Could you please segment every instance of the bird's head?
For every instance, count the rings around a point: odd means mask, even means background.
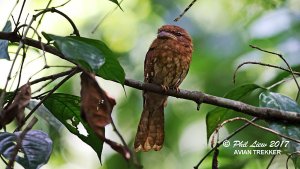
[[[167,39],[169,38],[178,41],[179,43],[190,44],[191,44],[192,40],[190,35],[189,35],[187,31],[186,31],[182,28],[178,26],[172,25],[165,25],[158,29],[158,34],[157,36],[158,38]]]

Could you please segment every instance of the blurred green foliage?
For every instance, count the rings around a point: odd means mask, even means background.
[[[186,0],[167,1],[153,0],[140,0],[125,1],[121,2],[122,11],[111,2],[90,0],[84,1],[75,0],[60,8],[74,20],[78,27],[82,36],[102,40],[118,55],[127,77],[143,81],[143,60],[150,44],[155,37],[157,29],[164,24],[175,24],[184,28],[191,34],[194,45],[193,58],[189,73],[180,88],[191,90],[199,90],[212,95],[222,96],[235,87],[232,81],[233,74],[238,65],[246,61],[259,61],[270,64],[285,66],[278,57],[255,50],[249,47],[249,43],[274,52],[282,53],[292,67],[299,71],[300,35],[300,0],[249,0],[245,1],[227,0],[212,1],[208,0],[198,0],[178,23],[172,22],[191,2]],[[165,130],[166,134],[164,148],[158,152],[137,153],[138,157],[145,169],[174,169],[193,168],[210,148],[207,139],[205,121],[206,113],[212,110],[215,106],[201,105],[200,111],[196,110],[197,105],[193,102],[173,98],[169,98],[165,113]],[[129,145],[133,148],[133,142],[142,109],[142,92],[126,87],[126,97],[121,88],[116,96],[117,104],[113,113],[113,117],[120,131]],[[290,75],[274,69],[255,65],[247,65],[238,71],[236,85],[253,83],[266,88]],[[248,155],[233,155],[234,149],[220,147],[219,164],[221,169],[241,168],[245,169],[256,168],[266,168],[272,156]],[[49,127],[50,135],[54,140],[54,150],[47,168],[64,168],[65,163],[75,163],[65,156],[72,156],[75,150],[68,149],[67,143],[63,138],[64,134],[53,132],[53,128]],[[232,138],[233,140],[270,142],[272,140],[278,140],[277,136],[265,132],[254,127],[250,126]],[[108,147],[104,148],[104,154],[103,167],[96,163],[91,168],[114,169],[134,168],[118,154],[110,151]],[[46,16],[39,31],[67,35],[72,32],[67,23],[54,16]],[[288,81],[270,90],[295,98],[297,89],[293,81]],[[72,83],[67,82],[59,91],[67,91],[71,94],[78,94],[80,82],[73,79]],[[244,122],[232,122],[220,131],[220,140],[238,127],[244,124]],[[258,93],[253,93],[241,101],[258,106]],[[285,165],[286,156],[279,156],[273,161],[272,168],[279,168]],[[202,169],[211,168],[212,156],[209,156],[200,167]],[[35,0],[31,7],[40,9],[48,3]],[[58,63],[58,58],[51,57],[49,63]],[[94,34],[90,32],[100,22],[100,26]],[[113,89],[104,85],[110,93]],[[80,157],[86,156],[83,154],[76,154]],[[249,118],[241,113],[236,114]],[[61,2],[54,2],[54,6]],[[265,125],[264,121],[259,123]]]

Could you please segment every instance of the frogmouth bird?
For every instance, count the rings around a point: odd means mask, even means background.
[[[186,76],[188,72],[192,56],[193,46],[191,36],[181,27],[173,25],[165,25],[158,29],[158,33],[156,38],[152,43],[146,55],[144,63],[144,82],[160,85],[164,90],[173,89],[179,91],[178,87]],[[152,149],[156,151],[160,150],[162,148],[164,140],[164,108],[167,102],[167,96],[151,92],[145,91],[143,93],[143,109],[136,136],[134,146],[136,151],[148,151]]]

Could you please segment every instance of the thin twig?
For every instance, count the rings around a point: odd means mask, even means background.
[[[273,155],[266,168],[267,169],[269,169],[276,156],[277,155]]]
[[[23,68],[24,63],[26,56],[27,51],[26,50],[23,45],[22,47],[23,51],[23,55],[20,68],[17,72],[17,75],[19,72],[19,77],[18,81],[17,86],[14,93],[12,100],[11,98],[7,105],[8,107],[11,104],[17,94],[21,79],[21,75]],[[42,41],[41,43],[41,38],[36,30],[30,25],[28,25],[24,24],[20,26],[15,29],[16,33],[19,30],[23,27],[27,28],[26,33],[28,32],[28,29],[31,29],[37,34],[39,42],[40,42],[42,51],[43,51],[44,56],[45,54],[44,47]],[[13,82],[14,84],[15,78],[12,83],[13,86]],[[24,32],[23,33],[24,35]]]
[[[45,55],[45,50],[44,52],[43,48],[44,50],[43,43],[41,43],[41,38],[38,33],[37,30],[35,30],[32,26],[25,24],[24,24],[20,26],[16,29],[14,30],[19,31],[21,28],[28,27],[34,31],[34,34],[35,32],[38,36],[38,39],[41,44],[42,52],[43,50],[43,55]],[[15,77],[16,75],[17,77],[17,73],[18,75],[20,70],[18,70],[12,78],[14,78],[14,79],[11,86],[12,87],[14,83]],[[25,52],[26,55],[29,46],[28,46],[24,48],[23,51],[23,57]],[[22,60],[22,67],[24,63],[23,62]]]
[[[32,85],[48,80],[54,80],[61,77],[66,76],[73,72],[74,71],[76,71],[76,73],[80,72],[80,70],[78,68],[74,67],[72,69],[62,72],[55,74],[54,74],[47,76],[41,77],[43,78],[36,79],[32,81],[30,81],[31,86]]]
[[[11,98],[7,104],[7,107],[10,105],[16,96],[19,90],[18,89],[20,85],[22,74],[23,67],[26,56],[26,53],[24,47],[23,48],[23,54],[21,63],[19,73],[20,71],[18,80],[17,85],[17,86],[13,95],[12,100]]]
[[[25,121],[29,118],[40,105],[51,95],[63,84],[69,79],[73,76],[79,72],[78,69],[79,68],[75,69],[71,72],[69,73],[67,77],[66,77],[55,86],[41,101],[31,110],[25,118]]]
[[[282,54],[277,53],[265,50],[253,45],[250,45],[250,47],[254,48],[263,52],[275,55],[281,58],[285,63],[290,71],[290,73],[291,73],[294,80],[298,89],[296,100],[298,100],[300,93],[300,87],[293,71],[289,64],[283,56]]]
[[[237,118],[233,118],[225,121],[219,125],[218,129],[222,127],[226,124],[231,122],[240,120],[245,121],[258,128],[262,129],[271,133],[287,139],[293,141],[297,143],[300,143],[300,140],[298,140],[294,138],[284,135],[276,131],[271,129],[257,124],[245,118],[241,117],[235,117]]]
[[[175,22],[179,21],[182,17],[194,4],[197,0],[193,0],[189,5],[186,9],[185,7],[185,9],[178,17],[174,19]]]
[[[1,154],[0,153],[0,158],[5,165],[7,166],[9,164],[7,162]]]
[[[291,153],[288,157],[286,161],[286,169],[288,169],[288,163],[290,158],[294,155],[300,155],[300,152],[298,151]]]
[[[289,78],[285,78],[277,82],[266,88],[268,90],[269,90],[281,84],[295,79],[291,78],[293,77]]]
[[[73,29],[73,33],[77,36],[80,36],[79,32],[75,24],[71,18],[69,16],[62,12],[54,8],[46,8],[48,9],[43,9],[45,10],[41,11],[33,16],[33,19],[35,19],[41,15],[48,12],[57,13],[64,17],[71,25]]]
[[[22,36],[19,40],[19,45],[16,51],[16,54],[15,59],[14,59],[8,75],[7,78],[4,89],[3,90],[0,97],[0,114],[1,114],[3,109],[4,99],[9,80],[10,80],[13,68],[18,55],[19,55],[20,50],[22,49],[24,45],[24,41],[26,38],[28,32],[31,26],[35,19],[35,17],[33,17],[27,26]],[[17,34],[17,31],[15,32],[15,31],[11,33],[15,33]],[[16,28],[15,30],[17,30],[17,27]],[[39,43],[41,43],[40,41]]]
[[[60,5],[53,7],[54,8],[59,8],[64,6],[70,2],[72,0],[69,0]],[[50,7],[49,6],[48,4],[47,7],[43,9],[36,9],[33,11],[41,11]],[[51,0],[51,1],[52,1],[53,0]]]
[[[201,164],[208,156],[208,155],[214,151],[216,150],[214,149],[216,149],[222,145],[225,140],[229,140],[230,139],[235,135],[250,125],[250,123],[246,122],[248,123],[246,123],[242,126],[236,130],[220,142],[219,142],[207,153],[206,154],[198,163],[195,167],[194,165],[194,169],[198,169]],[[258,120],[258,118],[254,118],[250,121],[252,122],[256,122],[254,121]]]
[[[35,29],[37,30],[41,24],[42,19],[43,20],[45,13],[43,14],[42,15],[39,20]],[[49,7],[53,0],[49,0],[45,8],[45,9],[49,8]],[[33,39],[34,35],[34,33],[32,36]]]
[[[112,118],[111,117],[111,122],[114,132],[117,134],[121,141],[124,146],[128,149],[129,149],[129,148],[126,142],[121,134],[118,130]]]
[[[119,8],[117,5],[116,7],[115,7],[101,18],[101,19],[92,31],[91,33],[94,34],[95,32],[104,21],[104,20]],[[122,0],[118,3],[120,4],[124,1]]]
[[[24,0],[19,14],[18,19],[16,23],[16,29],[17,27],[20,22],[19,22],[24,8],[26,1],[27,0]]]
[[[23,36],[22,39],[20,41],[18,48],[16,52],[16,54],[15,58],[14,58],[8,74],[7,77],[6,82],[4,88],[1,93],[0,100],[0,113],[1,115],[3,108],[4,100],[6,93],[6,89],[7,91],[8,84],[11,78],[12,71],[14,67],[17,57],[18,56],[20,51],[23,46],[23,41],[22,43]]]
[[[78,74],[78,69],[74,69],[71,73],[56,85],[44,98],[43,96],[43,99],[33,108],[31,110],[25,118],[24,121],[27,121],[33,113],[37,110],[40,105],[42,105],[43,102],[50,96],[63,84],[70,78],[76,74],[77,72]],[[20,130],[20,129],[22,126],[22,124],[16,128],[16,131]]]
[[[65,66],[63,65],[59,66],[61,65],[55,66],[53,66],[45,65],[43,68],[33,74],[29,79],[29,81],[35,76],[41,72],[47,69],[54,68],[71,68],[71,69],[76,67],[72,66]]]
[[[34,33],[38,35],[39,39],[41,39],[41,37],[38,33],[37,30],[30,25],[24,24],[21,25],[14,30],[16,31],[18,31],[22,28],[24,28],[29,27],[33,32],[34,30]],[[22,35],[24,33],[23,31]]]
[[[134,165],[137,169],[141,169],[142,167],[142,165],[138,162],[135,152],[130,149],[126,142],[121,134],[118,130],[112,118],[111,117],[111,122],[114,132],[117,134],[121,141],[123,145],[123,147],[124,145],[126,149],[129,150],[130,153],[132,158],[132,161]]]
[[[17,0],[9,14],[7,19],[5,20],[8,21],[10,16],[11,18],[12,16],[12,19],[15,25],[17,25],[13,17],[12,13],[16,7],[19,2],[19,0]]]
[[[49,91],[46,91],[42,93],[38,94],[40,95],[34,96],[33,95],[32,99],[40,99],[40,98],[45,96],[45,95],[51,91],[52,90],[47,90]]]
[[[26,16],[24,23],[26,23],[29,15],[29,12]],[[23,35],[25,30],[25,28],[23,28],[22,31],[21,35]],[[16,25],[15,31],[19,33],[20,32],[16,30],[18,29]]]
[[[235,71],[234,73],[233,80],[234,85],[236,81],[236,79],[237,71],[243,66],[247,64],[252,64],[259,65],[263,66],[276,68],[282,70],[286,71],[287,72],[291,72],[291,71],[282,67],[274,65],[264,63],[260,62],[248,61],[246,62],[241,63],[243,64],[238,65],[238,66]],[[294,71],[293,73],[299,76],[300,76],[300,72],[296,72]]]
[[[43,14],[42,15],[39,20],[36,27],[34,32],[32,36],[31,37],[32,39],[35,35],[36,34],[37,34],[39,39],[40,39],[40,37],[37,33],[37,31],[40,25],[41,25],[41,21],[43,20],[45,13]],[[52,2],[52,0],[49,0],[46,6],[46,8],[48,8]],[[43,51],[44,61],[47,66],[47,63],[44,50]],[[26,52],[28,50],[29,46],[26,48]]]
[[[36,90],[32,92],[32,96],[33,95],[39,92],[44,88],[51,84],[51,83],[55,81],[53,80],[49,80],[49,81],[45,83],[37,89]]]

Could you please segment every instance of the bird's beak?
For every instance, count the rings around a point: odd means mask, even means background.
[[[162,31],[158,33],[157,37],[160,38],[170,38],[176,40],[177,40],[177,37],[174,35],[170,33],[165,31]]]

